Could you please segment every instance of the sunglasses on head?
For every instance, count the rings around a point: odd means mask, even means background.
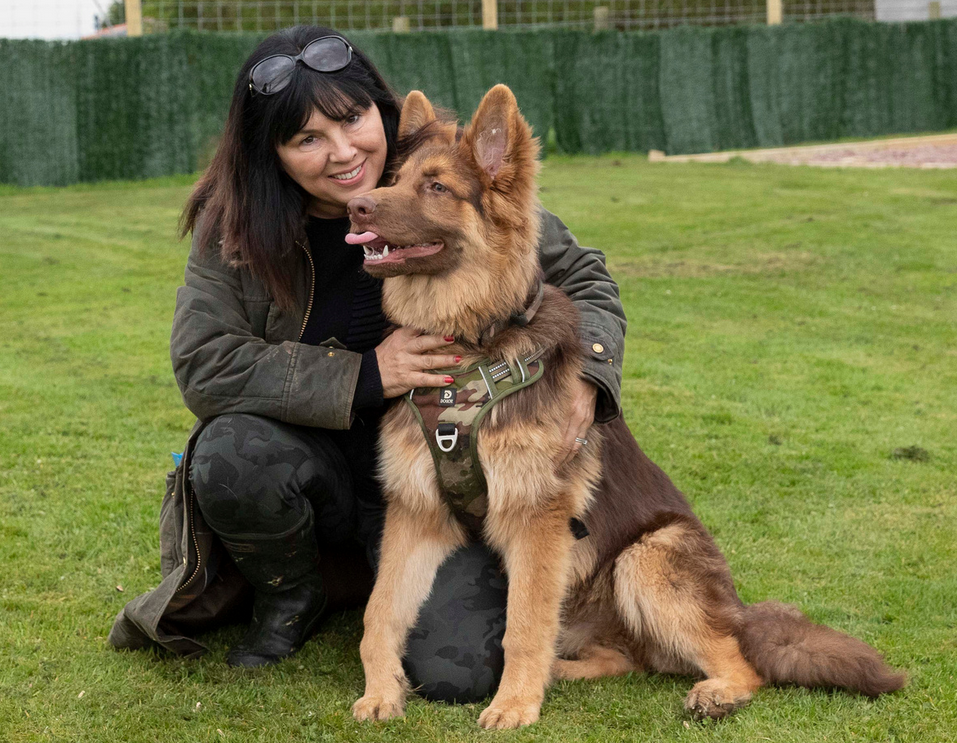
[[[268,57],[257,63],[250,72],[249,89],[253,94],[270,95],[277,93],[288,86],[299,62],[316,71],[326,73],[338,72],[348,66],[351,61],[353,50],[346,40],[338,36],[326,36],[314,40],[305,46],[297,56],[281,54]]]

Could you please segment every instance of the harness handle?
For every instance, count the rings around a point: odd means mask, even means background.
[[[443,423],[438,424],[435,434],[436,442],[440,450],[446,453],[451,452],[454,448],[458,440],[458,429],[454,423]]]

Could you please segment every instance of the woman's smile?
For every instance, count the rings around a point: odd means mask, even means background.
[[[345,186],[352,185],[362,180],[365,173],[365,160],[352,170],[338,173],[330,176],[329,177],[336,181],[338,185]]]

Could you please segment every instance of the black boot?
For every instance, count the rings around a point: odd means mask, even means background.
[[[231,666],[253,667],[271,665],[297,652],[317,628],[326,608],[327,598],[318,569],[319,557],[311,512],[302,526],[288,535],[239,541],[221,539],[239,569],[255,589],[253,615],[249,630],[241,642],[230,650],[226,662]]]

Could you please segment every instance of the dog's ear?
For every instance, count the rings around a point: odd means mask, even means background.
[[[465,135],[477,164],[493,181],[501,168],[509,145],[509,125],[513,112],[517,115],[518,109],[516,99],[511,91],[507,86],[500,84],[492,88],[484,97],[479,106]]]
[[[502,166],[515,164],[529,154],[534,161],[538,146],[533,142],[530,127],[521,115],[514,95],[507,86],[500,84],[492,88],[483,98],[463,138],[465,145],[469,148],[476,163],[492,182],[510,182],[515,174],[504,172],[514,169]]]
[[[435,112],[430,102],[421,91],[413,90],[405,98],[401,112],[398,130],[398,137],[403,138],[409,136],[431,122],[436,120]]]

